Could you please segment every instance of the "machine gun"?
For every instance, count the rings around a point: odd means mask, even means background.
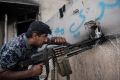
[[[47,47],[37,53],[34,54],[30,56],[30,58],[20,62],[19,65],[22,67],[30,65],[38,64],[41,63],[45,65],[46,67],[46,72],[48,76],[49,70],[49,61],[50,59],[54,59],[55,62],[57,62],[57,58],[61,56],[66,56],[67,58],[73,56],[73,55],[77,55],[77,54],[85,51],[92,48],[96,43],[98,41],[102,41],[103,39],[101,36],[100,38],[94,39],[95,40],[90,39],[80,42],[73,44],[60,45],[52,47]],[[60,72],[62,76],[65,76],[72,73],[72,71],[70,68],[69,71],[67,70],[66,72],[69,72],[67,73]],[[47,80],[47,78],[45,79]]]
[[[91,37],[86,40],[73,44],[60,45],[52,47],[47,47],[47,46],[42,50],[37,53],[30,56],[30,58],[20,62],[19,65],[22,67],[30,65],[32,65],[40,63],[44,64],[46,66],[46,70],[47,76],[45,79],[46,80],[47,80],[47,79],[49,72],[49,60],[52,59],[53,59],[53,63],[55,66],[55,63],[59,63],[58,62],[57,58],[61,57],[62,56],[66,56],[64,57],[68,58],[70,57],[78,54],[94,47],[94,45],[99,44],[101,44],[110,39],[115,39],[116,37],[114,36],[120,37],[120,35],[116,34],[118,35],[108,35],[106,36],[103,34],[98,37],[97,38]],[[63,76],[68,76],[69,79],[69,75],[73,72],[72,71],[70,67],[70,63],[69,65],[68,60],[64,59],[66,60],[62,63],[64,64],[61,66],[58,64],[57,65],[59,68],[59,73]],[[62,70],[64,68],[67,67],[66,69]],[[95,26],[97,26],[96,23]],[[96,35],[96,33],[93,34]],[[60,68],[62,67],[62,69]],[[66,67],[63,67],[64,66]]]
[[[60,45],[52,47],[47,47],[35,54],[31,55],[31,56],[30,58],[20,62],[19,65],[22,67],[30,65],[32,65],[40,63],[44,64],[46,67],[46,72],[48,76],[49,70],[49,61],[50,59],[54,59],[54,62],[57,62],[57,58],[62,56],[66,56],[64,57],[68,58],[72,56],[76,55],[90,49],[94,47],[95,44],[101,44],[108,40],[109,39],[113,39],[117,38],[114,36],[116,36],[120,37],[120,35],[111,35],[107,36],[102,36],[99,38],[94,39],[90,39],[80,42],[73,44]],[[66,72],[65,70],[66,73],[60,71],[61,75],[63,76],[67,76],[67,75],[72,73],[72,71],[70,67],[69,70],[68,68]],[[68,62],[68,66],[69,68],[69,64]],[[47,80],[47,79],[48,78],[44,79]]]

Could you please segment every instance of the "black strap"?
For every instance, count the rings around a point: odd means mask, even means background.
[[[49,70],[49,62],[47,62],[45,63],[46,71],[46,75],[48,76],[46,76],[45,80],[48,80]]]
[[[44,53],[44,57],[45,61],[44,62],[46,69],[46,75],[47,75],[45,79],[43,80],[48,80],[49,70],[49,63],[48,54],[47,56],[48,52],[47,45],[45,49],[47,51]]]

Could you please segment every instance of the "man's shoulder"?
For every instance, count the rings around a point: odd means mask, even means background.
[[[10,51],[16,51],[22,49],[20,48],[25,48],[25,44],[24,40],[23,35],[19,35],[21,36],[15,37],[9,41],[7,42],[9,43],[4,44],[1,49],[0,52],[4,52],[9,50]]]
[[[5,45],[7,46],[12,47],[24,47],[25,45],[25,41],[23,36],[25,35],[23,34],[19,36],[14,38],[8,42],[9,43]]]
[[[1,49],[0,52],[0,53],[4,55],[8,54],[8,55],[13,54],[15,54],[16,56],[16,54],[20,56],[21,56],[21,50],[22,52],[24,48],[25,50],[25,46],[23,37],[22,36],[24,35],[19,35],[21,36],[15,37],[11,40],[7,42],[9,43],[4,44]],[[9,54],[7,53],[9,52]]]

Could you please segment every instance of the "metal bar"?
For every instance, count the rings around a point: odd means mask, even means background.
[[[8,16],[9,15],[5,14],[5,18],[4,29],[4,35],[5,33],[4,38],[4,44],[7,43],[8,36],[7,32],[8,34],[7,22],[8,24]]]
[[[17,4],[26,5],[35,6],[39,6],[38,1],[31,1],[31,2],[26,0],[20,1],[22,0],[17,0],[19,1],[15,0],[17,1],[13,0],[14,1],[9,0],[1,0],[0,2],[13,4]],[[25,3],[25,1],[26,1],[26,2]]]
[[[83,52],[87,50],[92,48],[92,46],[88,46],[90,47],[80,48],[78,49],[70,52],[66,54],[68,55],[67,56],[68,58],[78,54]]]

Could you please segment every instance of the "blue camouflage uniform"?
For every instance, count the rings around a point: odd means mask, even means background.
[[[21,68],[18,64],[18,62],[24,59],[28,59],[30,56],[31,55],[36,53],[38,48],[36,47],[32,47],[28,45],[26,35],[25,37],[25,33],[21,34],[20,36],[16,37],[7,43],[3,45],[0,51],[0,56],[1,54],[0,59],[0,64],[1,68],[5,70],[9,70],[20,71],[27,70],[27,67]],[[21,80],[39,80],[39,77],[37,76],[35,77],[34,77],[23,79]]]

